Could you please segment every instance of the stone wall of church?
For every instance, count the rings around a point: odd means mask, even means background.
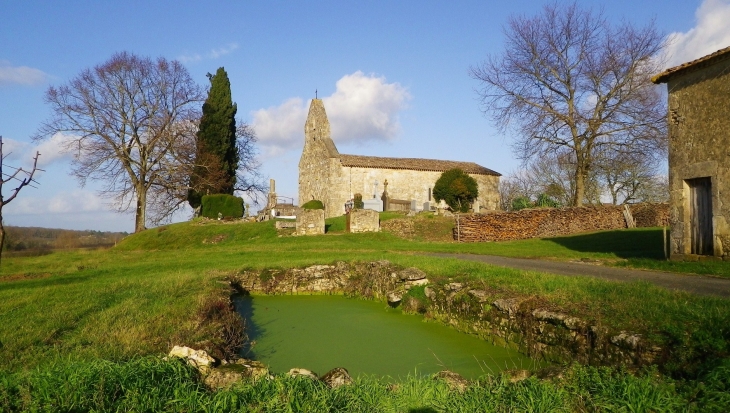
[[[388,193],[393,199],[416,200],[417,209],[421,209],[424,203],[428,201],[435,202],[431,192],[437,179],[441,176],[442,172],[353,167],[342,167],[337,160],[333,159],[330,169],[328,180],[330,184],[330,195],[328,200],[327,217],[338,216],[344,214],[344,204],[356,193],[362,193],[363,199],[380,198],[384,188],[384,182],[388,180]],[[473,175],[479,186],[479,205],[482,210],[493,210],[498,209],[499,201],[499,194],[498,190],[499,176]]]

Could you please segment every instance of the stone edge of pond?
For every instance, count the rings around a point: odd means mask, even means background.
[[[614,331],[603,325],[590,323],[581,318],[552,309],[546,301],[534,296],[523,296],[490,287],[484,279],[473,279],[457,282],[445,277],[432,277],[416,267],[405,268],[384,260],[369,262],[339,262],[329,265],[313,265],[302,268],[274,268],[259,270],[245,270],[228,276],[228,281],[235,290],[244,294],[290,295],[339,294],[355,298],[383,301],[394,307],[400,306],[404,311],[421,313],[427,318],[450,326],[462,332],[475,335],[494,344],[511,348],[538,360],[563,364],[574,362],[587,365],[606,365],[636,368],[661,362],[667,355],[664,349],[650,343],[639,334],[625,331]],[[421,293],[411,293],[420,289]]]

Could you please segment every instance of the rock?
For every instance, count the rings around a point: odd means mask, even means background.
[[[620,347],[632,350],[637,350],[640,344],[641,336],[637,334],[632,334],[622,331],[618,335],[610,338],[611,343]]]
[[[319,380],[319,379],[315,373],[309,370],[301,368],[291,368],[287,374],[289,376],[295,377],[296,376],[302,376],[307,377],[313,380]]]
[[[468,294],[475,298],[475,299],[481,303],[486,302],[489,298],[486,291],[482,290],[470,290],[469,289]]]
[[[204,376],[204,384],[211,389],[227,388],[243,379],[244,375],[243,373],[237,371],[216,369],[212,369]]]
[[[331,388],[336,388],[345,385],[350,385],[353,381],[348,371],[344,368],[337,367],[324,374],[320,379],[325,383]]]
[[[505,371],[505,373],[511,383],[514,383],[522,381],[530,377],[532,373],[528,370],[522,369],[513,369]]]
[[[521,298],[511,298],[509,299],[499,299],[494,301],[492,305],[501,311],[507,313],[511,317],[517,313],[519,309],[520,304],[527,299]]]
[[[368,267],[372,268],[383,267],[381,268],[386,268],[390,266],[391,262],[387,260],[377,260],[379,261],[375,261],[368,263]]]
[[[249,360],[245,359],[239,359],[234,362],[234,364],[241,366],[245,369],[245,375],[253,380],[257,380],[264,377],[270,377],[268,367],[262,363],[258,361]]]
[[[174,346],[170,352],[168,357],[177,357],[185,359],[188,363],[202,371],[211,367],[215,364],[215,360],[203,350],[195,350],[191,348],[182,346]]]
[[[469,384],[468,380],[459,374],[448,370],[442,370],[434,375],[433,378],[435,380],[441,380],[445,382],[452,391],[457,391],[461,393],[467,389]]]
[[[412,281],[424,279],[428,276],[426,273],[419,269],[414,267],[410,267],[400,271],[398,275],[401,281]]]
[[[411,281],[406,281],[405,283],[405,287],[406,289],[410,289],[411,287],[425,285],[429,284],[429,280],[427,278],[423,278],[423,279]]]
[[[464,288],[462,283],[454,282],[453,283],[449,283],[444,286],[444,287],[450,291],[459,291]]]
[[[574,317],[561,313],[553,312],[543,309],[535,309],[532,314],[535,318],[541,321],[545,321],[555,325],[560,325],[572,330],[586,329],[587,323],[580,318]]]
[[[397,305],[402,300],[403,292],[401,291],[394,291],[387,294],[387,298],[388,304],[395,305]]]

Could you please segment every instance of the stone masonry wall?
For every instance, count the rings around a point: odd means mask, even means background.
[[[727,113],[730,96],[730,58],[713,65],[672,78],[668,83],[669,99],[669,168],[671,231],[670,251],[673,259],[682,259],[691,253],[691,236],[688,179],[707,177],[711,178],[711,191],[714,256],[730,258],[730,161],[728,150],[730,146],[730,118]]]
[[[325,215],[324,210],[303,210],[297,215],[296,226],[296,235],[316,235],[325,233]]]
[[[376,168],[344,167],[338,162],[331,166],[329,180],[331,187],[331,205],[338,210],[328,211],[328,217],[344,214],[344,203],[356,193],[361,193],[364,199],[369,199],[373,197],[374,187],[373,183],[377,180],[376,198],[380,200],[383,190],[383,185],[386,179],[388,183],[388,193],[391,198],[405,200],[416,200],[416,205],[420,208],[428,201],[429,189],[432,191],[435,183],[443,172],[435,171],[422,171]],[[480,207],[484,210],[495,210],[499,208],[498,176],[472,174],[479,186],[479,194],[478,199]],[[432,194],[430,202],[435,202]]]
[[[330,126],[321,100],[313,99],[305,126],[305,143],[299,163],[299,185],[298,197],[300,205],[315,199],[323,202],[326,210],[332,208],[330,196],[328,196],[331,185],[330,180],[330,173],[333,157],[339,155],[330,138]],[[328,213],[326,217],[337,216]]]

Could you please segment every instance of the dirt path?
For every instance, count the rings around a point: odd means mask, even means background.
[[[610,267],[586,263],[564,262],[535,259],[513,258],[484,255],[437,253],[430,253],[431,256],[481,262],[499,266],[571,276],[588,276],[615,281],[646,281],[665,288],[687,291],[696,294],[718,296],[725,298],[730,298],[730,279],[719,278],[699,275],[687,275],[675,273]]]

